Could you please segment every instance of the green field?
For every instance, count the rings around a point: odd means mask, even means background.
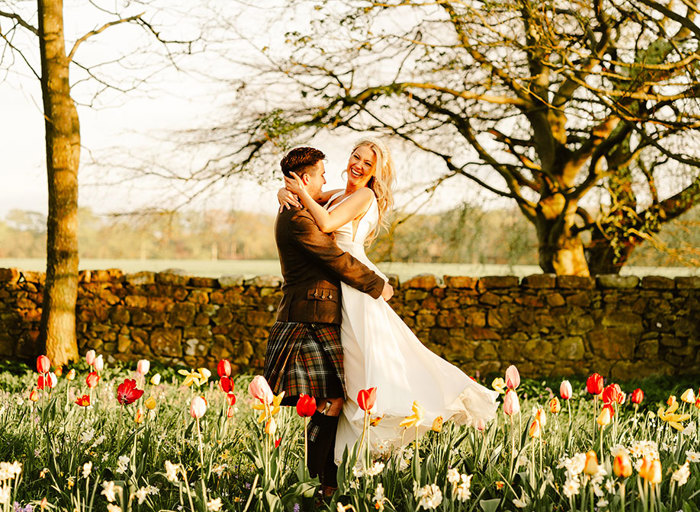
[[[178,269],[192,275],[211,277],[219,277],[225,275],[241,275],[252,277],[257,275],[280,274],[279,262],[275,260],[149,260],[125,259],[121,260],[91,259],[81,260],[80,268],[92,270],[114,268],[118,268],[127,273],[142,271],[152,271],[157,272],[169,269]],[[378,265],[385,273],[397,274],[402,281],[413,276],[424,273],[431,273],[438,276],[447,275],[462,275],[475,277],[493,275],[514,275],[521,277],[542,272],[537,265],[492,265],[466,264],[385,262]],[[622,273],[626,275],[657,275],[670,277],[694,275],[700,275],[700,268],[694,267],[624,267]],[[0,259],[0,269],[13,267],[27,270],[44,271],[46,262],[42,259]]]

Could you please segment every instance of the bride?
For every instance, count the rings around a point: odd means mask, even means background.
[[[477,426],[495,418],[497,393],[481,386],[455,366],[428,350],[382,298],[375,299],[342,283],[342,309],[341,340],[343,348],[347,396],[336,433],[335,458],[340,460],[346,447],[350,450],[362,434],[364,413],[356,402],[359,390],[376,387],[376,404],[371,416],[381,418],[377,426],[373,427],[371,438],[373,450],[382,452],[412,440],[412,435],[404,436],[400,422],[411,414],[414,400],[424,409],[424,417],[418,433],[427,432],[438,417],[458,423]],[[374,238],[393,203],[390,186],[394,170],[390,153],[382,141],[366,137],[355,144],[346,168],[347,183],[345,188],[324,193],[321,199],[325,207],[315,201],[305,189],[302,181],[295,174],[293,180],[286,179],[286,190],[282,188],[278,197],[283,206],[299,206],[298,200],[311,213],[321,230],[327,233],[334,232],[337,245],[380,275],[386,278],[366,256],[364,246]]]

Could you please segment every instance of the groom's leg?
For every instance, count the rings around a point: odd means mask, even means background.
[[[324,486],[337,487],[337,468],[333,462],[335,439],[339,414],[342,409],[343,398],[326,399],[322,398],[317,401],[319,404],[317,412],[312,417],[308,425],[309,455],[307,462],[311,476],[319,475],[321,482]]]

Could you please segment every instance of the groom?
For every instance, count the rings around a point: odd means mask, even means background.
[[[381,296],[388,300],[393,294],[393,288],[382,278],[337,246],[331,236],[321,231],[308,211],[302,208],[283,209],[276,218],[275,235],[284,281],[282,299],[278,309],[277,319],[270,332],[265,360],[264,375],[276,395],[285,390],[284,405],[295,405],[300,393],[315,397],[317,409],[309,424],[309,451],[308,466],[312,476],[319,475],[324,494],[330,496],[337,486],[334,452],[335,434],[345,395],[344,382],[343,351],[340,339],[341,307],[341,281],[376,298]],[[282,160],[281,167],[284,175],[291,178],[292,171],[299,175],[311,197],[318,198],[325,183],[324,152],[310,147],[302,147],[291,150]]]

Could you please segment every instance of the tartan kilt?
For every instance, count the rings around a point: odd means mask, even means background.
[[[345,398],[344,382],[343,350],[340,339],[340,326],[336,324],[284,322],[276,322],[271,328],[266,351],[264,375],[275,394],[285,391],[284,404],[295,404],[300,394],[305,394],[318,398]]]

